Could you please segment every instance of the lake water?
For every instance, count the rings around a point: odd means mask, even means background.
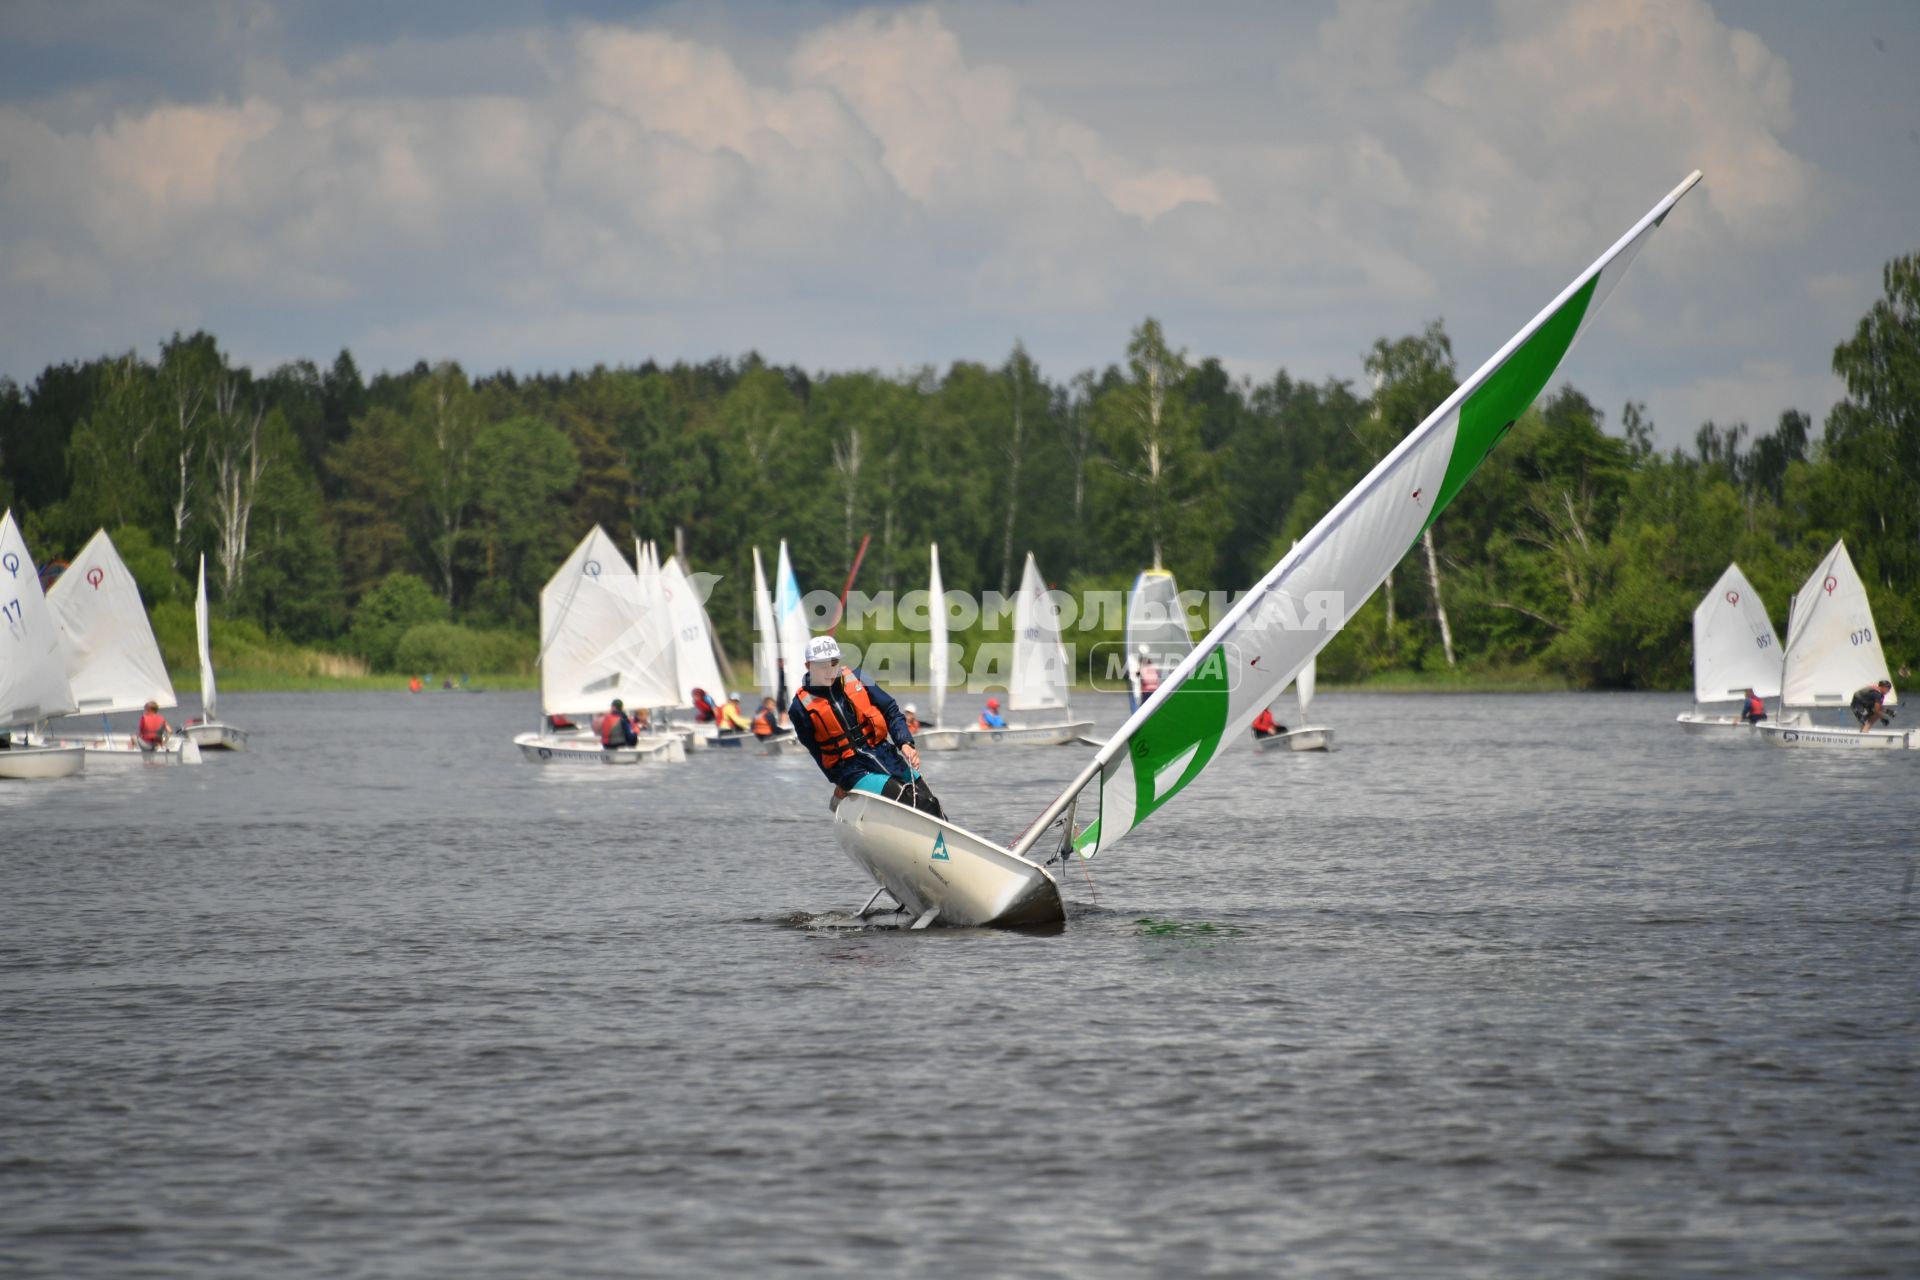
[[[1322,696],[1315,709],[1343,747],[1331,757],[1262,757],[1236,750],[1133,837],[1067,875],[1070,921],[1052,934],[848,927],[872,886],[832,842],[824,783],[807,760],[706,752],[683,766],[580,771],[524,764],[508,738],[534,721],[534,694],[227,695],[221,706],[256,748],[191,769],[97,770],[70,782],[0,785],[0,1270],[7,1276],[755,1275],[792,1272],[964,1275],[1913,1275],[1920,1260],[1920,913],[1913,891],[1920,753],[1816,753],[1690,739],[1673,726],[1679,696]],[[929,757],[931,781],[958,822],[1011,837],[1085,761],[1083,747]],[[1125,704],[1089,699],[1104,734]]]

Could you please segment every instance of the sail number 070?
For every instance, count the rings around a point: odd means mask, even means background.
[[[1849,638],[1852,645],[1859,646],[1871,642],[1873,638],[1871,628],[1863,628],[1851,632]]]

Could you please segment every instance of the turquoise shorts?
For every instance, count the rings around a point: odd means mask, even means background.
[[[888,775],[881,773],[870,773],[861,776],[849,790],[873,794],[883,794],[884,785],[889,779]],[[915,770],[910,768],[906,779],[901,780],[911,782],[920,780],[920,774]]]

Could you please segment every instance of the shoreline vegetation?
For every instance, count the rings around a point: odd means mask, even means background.
[[[597,524],[623,552],[644,537],[682,558],[727,652],[752,648],[751,553],[787,546],[802,590],[904,599],[926,585],[929,543],[939,543],[946,585],[976,602],[1008,596],[1029,551],[1055,588],[1078,600],[1118,598],[1145,565],[1164,565],[1184,588],[1250,586],[1459,385],[1445,324],[1373,343],[1354,379],[1237,378],[1215,357],[1189,356],[1149,317],[1106,368],[1048,376],[1018,343],[1000,366],[965,360],[896,373],[781,367],[758,356],[475,377],[451,361],[365,377],[346,350],[327,367],[302,358],[260,373],[235,364],[211,333],[174,334],[153,357],[132,351],[52,365],[26,384],[0,374],[0,505],[13,509],[46,583],[103,527],[133,574],[171,668],[193,668],[193,587],[204,556],[219,670],[236,687],[389,687],[380,673],[534,673],[540,593],[572,546]],[[1670,424],[1664,451],[1642,405],[1629,400],[1612,417],[1563,381],[1502,429],[1499,448],[1320,653],[1325,688],[1466,690],[1688,688],[1691,613],[1731,561],[1738,563],[1780,633],[1804,576],[1843,538],[1865,585],[1892,671],[1920,666],[1920,253],[1886,262],[1882,296],[1832,350],[1846,393],[1821,423],[1785,404],[1774,422]],[[850,612],[842,640],[915,644],[925,636]],[[1099,624],[1075,628],[1083,662],[1123,636],[1101,607]],[[1005,622],[950,625],[965,654],[1006,636]]]

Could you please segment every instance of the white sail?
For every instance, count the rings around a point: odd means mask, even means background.
[[[606,709],[615,697],[636,708],[672,704],[677,694],[640,615],[636,575],[613,542],[597,524],[543,588],[541,595],[541,687],[543,707],[548,714],[591,714]]]
[[[728,689],[715,656],[710,625],[705,611],[681,562],[676,555],[668,558],[662,570],[663,588],[673,633],[675,667],[680,698],[689,705],[693,704],[692,690],[704,689],[717,703],[726,701]]]
[[[1309,713],[1315,689],[1316,669],[1316,659],[1310,657],[1295,678],[1295,687],[1299,708],[1300,723],[1305,726],[1309,721]]]
[[[930,549],[929,611],[930,649],[929,680],[930,684],[931,723],[937,726],[944,723],[944,708],[948,685],[949,667],[948,662],[949,624],[937,544],[931,544]]]
[[[1143,645],[1154,667],[1162,676],[1171,671],[1191,652],[1193,645],[1174,574],[1162,569],[1149,569],[1139,573],[1128,596],[1124,640],[1124,663],[1129,685],[1136,702],[1142,697],[1140,658]]]
[[[0,519],[0,726],[28,724],[73,712],[76,707],[67,676],[59,625],[48,607],[33,560],[9,509]]]
[[[1763,699],[1779,696],[1782,650],[1763,602],[1737,565],[1731,563],[1693,611],[1695,702],[1704,703],[1741,699],[1749,687]]]
[[[202,720],[209,722],[217,720],[216,705],[217,694],[214,670],[211,662],[210,645],[209,610],[206,589],[205,558],[203,553],[199,558],[195,611],[197,646],[201,684]]]
[[[1837,542],[1795,598],[1791,612],[1782,683],[1782,700],[1789,707],[1845,706],[1857,689],[1891,678],[1865,590],[1843,542]],[[1897,689],[1884,699],[1890,705],[1897,703]]]
[[[753,549],[755,642],[753,663],[755,680],[764,696],[777,698],[779,694],[779,638],[774,622],[774,613],[760,553],[756,545]]]
[[[1022,855],[1077,802],[1083,789],[1098,778],[1096,811],[1072,840],[1087,858],[1125,835],[1201,775],[1224,741],[1237,741],[1258,714],[1357,611],[1549,381],[1654,228],[1700,177],[1697,171],[1675,188],[1412,431],[1236,604],[1013,847]]]
[[[1070,671],[1059,628],[1059,612],[1051,602],[1032,553],[1027,554],[1013,618],[1013,648],[1008,689],[1008,707],[1016,711],[1065,709],[1068,705]]]
[[[635,625],[635,647],[643,654],[657,685],[672,690],[671,696],[644,705],[656,709],[686,709],[692,706],[691,697],[681,689],[678,666],[677,629],[667,590],[667,579],[654,542],[636,540],[636,574],[635,593],[638,604],[638,619]]]
[[[79,713],[108,713],[138,710],[151,700],[166,709],[178,703],[136,583],[104,529],[97,531],[47,593],[46,602],[60,628],[69,684]]]
[[[784,696],[790,701],[804,681],[806,648],[811,638],[801,594],[789,556],[786,541],[782,540],[777,557],[774,606],[775,623],[779,633],[779,658],[782,665],[781,680]]]

